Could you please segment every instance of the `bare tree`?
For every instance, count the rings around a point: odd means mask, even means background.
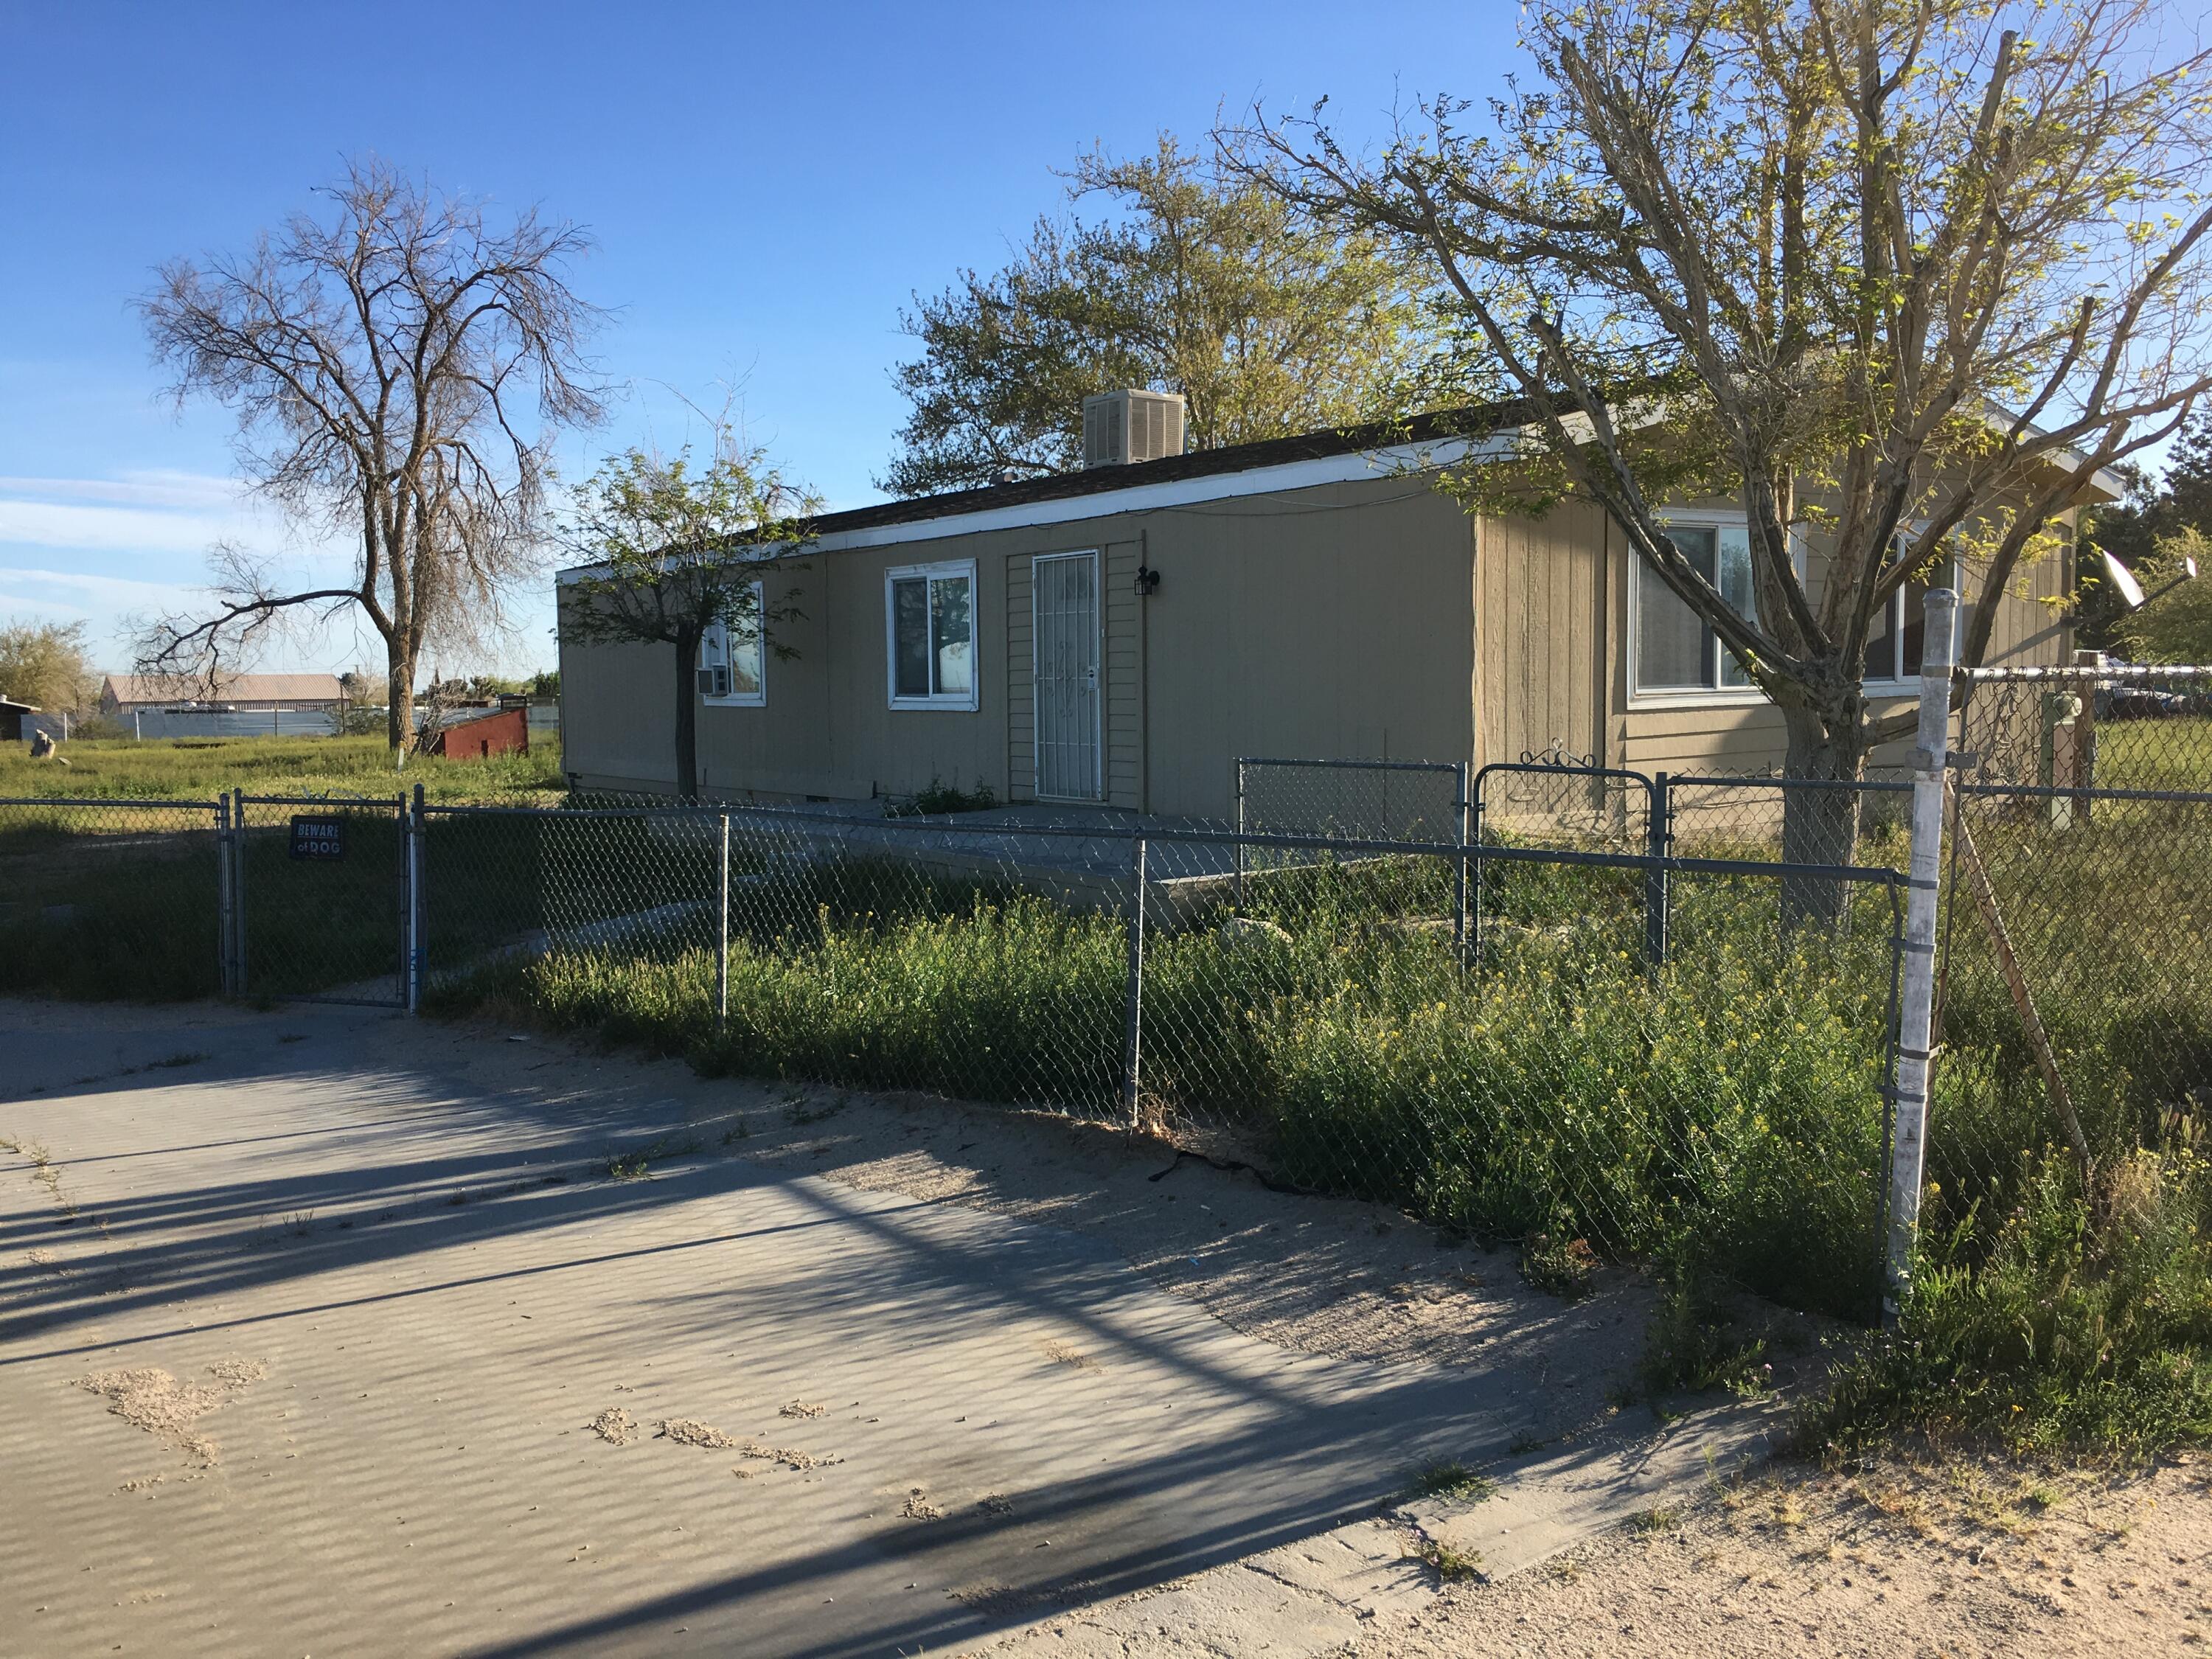
[[[1982,596],[2003,593],[2034,560],[2063,552],[2067,514],[2087,497],[2097,473],[2166,437],[2212,384],[2207,341],[2208,53],[2165,50],[2160,8],[2140,0],[1530,0],[1523,34],[1540,83],[1491,102],[1494,134],[1471,131],[1465,101],[1434,99],[1377,155],[1348,153],[1320,119],[1260,123],[1277,188],[1310,210],[1398,235],[1424,252],[1474,343],[1468,383],[1528,400],[1522,465],[1464,468],[1448,481],[1471,501],[1529,510],[1572,493],[1599,504],[1633,550],[1783,712],[1791,775],[1856,779],[1869,747],[1906,733],[1911,714],[1877,716],[1863,688],[1866,646],[1897,594],[1957,557]],[[1669,501],[1732,496],[1746,514],[1748,568],[1733,582],[1688,558],[1666,528]],[[1792,792],[1786,856],[1823,862],[1847,855],[1856,836],[1856,791]],[[1974,606],[1963,659],[1984,657],[1996,606]]]
[[[725,423],[716,425],[713,457],[696,468],[688,448],[672,458],[635,448],[604,462],[591,479],[575,487],[558,533],[561,544],[583,567],[564,577],[559,599],[562,637],[580,641],[665,644],[672,647],[674,758],[678,793],[687,800],[697,796],[696,720],[701,648],[712,630],[722,630],[726,654],[769,653],[785,659],[797,653],[775,633],[780,624],[799,617],[798,590],[784,582],[811,538],[811,520],[821,509],[817,495],[787,482],[760,448],[743,446]]]
[[[416,666],[426,640],[496,619],[505,588],[532,565],[538,543],[550,446],[561,429],[599,420],[604,404],[580,351],[600,314],[570,289],[565,271],[588,246],[581,231],[526,210],[495,228],[480,202],[441,194],[379,162],[367,161],[319,193],[335,210],[327,222],[302,212],[242,257],[171,262],[141,307],[158,361],[175,373],[174,396],[210,395],[236,411],[236,450],[246,477],[297,522],[355,543],[353,568],[343,583],[296,585],[276,563],[229,547],[215,550],[212,615],[169,616],[143,629],[138,652],[144,668],[208,677],[290,619],[360,611],[386,644],[389,743],[399,749],[410,735]]]

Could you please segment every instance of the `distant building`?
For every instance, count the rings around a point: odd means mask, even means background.
[[[427,747],[431,754],[453,759],[483,759],[511,752],[529,752],[528,707],[519,703],[515,706],[456,711],[448,715],[447,724],[431,738]]]
[[[333,708],[348,701],[337,676],[325,673],[228,674],[218,678],[211,691],[206,681],[190,676],[112,674],[104,678],[100,696],[100,712],[112,717],[127,718],[136,712],[172,708],[226,709],[246,711]]]

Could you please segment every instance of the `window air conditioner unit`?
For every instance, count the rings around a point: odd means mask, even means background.
[[[731,692],[730,671],[726,665],[701,666],[697,671],[698,689],[702,696],[711,697],[729,696]]]

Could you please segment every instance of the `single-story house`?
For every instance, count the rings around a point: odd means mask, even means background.
[[[709,634],[698,676],[697,742],[702,790],[720,799],[861,800],[945,785],[989,787],[1000,801],[1090,802],[1158,814],[1220,818],[1232,811],[1237,756],[1492,762],[1552,750],[1638,769],[1766,771],[1782,760],[1784,723],[1705,628],[1632,555],[1601,510],[1571,501],[1540,518],[1474,514],[1432,485],[1431,473],[1485,444],[1502,459],[1519,452],[1513,430],[1469,441],[1462,417],[1389,428],[1326,432],[1196,453],[1099,458],[1084,471],[836,512],[818,520],[818,539],[774,579],[795,589],[799,617],[775,629],[785,659],[751,640]],[[566,768],[583,787],[665,792],[675,779],[668,646],[581,641],[563,632],[560,661]],[[1991,660],[2057,663],[2073,643],[2060,596],[2071,592],[2070,526],[2067,557],[2041,561],[2000,597]],[[1731,502],[1687,502],[1668,513],[1678,543],[1714,564],[1723,585],[1747,568],[1743,514]],[[1901,596],[1869,649],[1869,681],[1900,699],[1914,695],[1919,634],[1917,593]]]
[[[529,747],[528,709],[526,704],[504,707],[459,709],[447,714],[444,725],[430,738],[427,752],[447,758],[482,759],[511,752],[527,754]]]
[[[104,677],[100,696],[100,712],[111,717],[125,718],[137,711],[182,708],[258,711],[334,708],[347,700],[337,675],[321,673],[240,674],[220,676],[211,690],[205,681],[187,676],[112,674]]]
[[[26,718],[40,713],[38,707],[0,696],[0,742],[15,743],[26,740]]]

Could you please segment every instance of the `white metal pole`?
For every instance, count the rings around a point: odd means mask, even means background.
[[[1141,835],[1133,839],[1133,885],[1127,923],[1127,976],[1125,995],[1124,1110],[1128,1128],[1133,1133],[1140,1124],[1143,963],[1146,902],[1146,841]]]
[[[730,816],[725,811],[720,817],[720,862],[718,919],[718,951],[716,991],[718,1026],[726,1026],[728,998],[730,883]]]
[[[1894,1327],[1908,1284],[1919,1221],[1928,1110],[1936,939],[1957,594],[1940,587],[1927,593],[1911,814],[1911,844],[1890,1153],[1884,1323]]]

